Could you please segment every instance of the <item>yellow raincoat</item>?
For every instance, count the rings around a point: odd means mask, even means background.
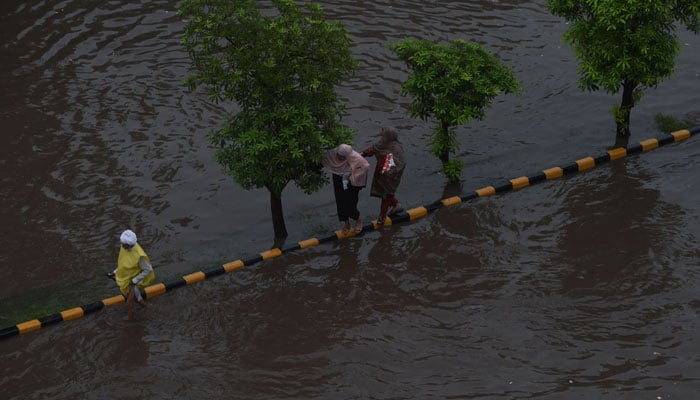
[[[142,272],[142,270],[139,264],[139,258],[144,257],[150,264],[150,260],[148,256],[138,243],[131,249],[127,250],[122,247],[121,246],[118,258],[118,264],[115,279],[122,293],[126,296],[128,293],[131,280]],[[137,286],[141,289],[145,288],[154,278],[156,276],[152,270],[151,273]]]

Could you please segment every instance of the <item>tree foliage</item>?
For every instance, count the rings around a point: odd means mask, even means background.
[[[412,71],[401,87],[401,94],[413,96],[409,108],[409,115],[425,120],[432,119],[439,121],[432,138],[432,153],[441,159],[443,171],[450,181],[457,181],[464,164],[457,160],[450,160],[448,155],[456,153],[459,145],[454,128],[475,119],[480,120],[484,118],[486,109],[497,95],[520,90],[520,85],[514,75],[507,67],[503,66],[493,54],[478,44],[462,40],[454,40],[447,45],[439,44],[426,40],[407,38],[390,45],[390,48]]]
[[[270,8],[260,9],[256,0],[183,0],[177,14],[188,21],[181,41],[188,51],[196,71],[185,80],[190,90],[204,84],[210,98],[216,102],[233,101],[238,110],[230,114],[221,128],[210,132],[209,139],[216,145],[215,158],[244,189],[263,188],[269,190],[273,202],[278,201],[284,188],[292,181],[307,194],[317,190],[325,183],[325,176],[318,168],[324,149],[349,140],[354,132],[340,122],[344,109],[334,87],[351,75],[358,66],[350,51],[351,41],[343,25],[326,21],[322,8],[315,3],[304,3],[302,8],[292,0],[269,0]],[[276,237],[287,237],[283,218],[280,222],[281,203],[272,209]]]
[[[623,98],[620,105],[613,108],[613,112],[618,128],[618,140],[629,137],[629,118],[632,107],[641,99],[644,89],[656,86],[673,73],[675,60],[680,50],[680,44],[676,32],[678,22],[697,34],[700,29],[700,0],[547,0],[547,8],[555,15],[565,18],[571,25],[564,35],[565,41],[572,45],[579,63],[580,78],[579,84],[582,89],[591,90],[603,89],[612,95],[623,89]]]

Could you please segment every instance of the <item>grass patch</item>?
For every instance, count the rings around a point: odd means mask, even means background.
[[[672,116],[663,114],[657,114],[655,118],[658,129],[665,133],[669,133],[680,130],[687,129],[693,127],[693,122],[686,119],[682,120]]]
[[[20,294],[10,297],[0,298],[0,329],[14,325],[23,322],[51,315],[67,309],[79,306],[84,304],[88,301],[93,301],[96,299],[86,300],[92,296],[93,288],[87,281],[70,286],[61,286],[57,285],[41,288],[32,289]]]
[[[19,298],[4,299],[0,312],[0,325],[2,328],[11,326],[19,323],[53,314],[67,308],[69,303],[67,301],[53,298],[45,299],[38,301],[34,298],[27,296],[17,297]]]

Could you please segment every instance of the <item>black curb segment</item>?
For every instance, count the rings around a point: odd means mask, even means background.
[[[283,247],[281,251],[283,255],[287,253],[302,249],[300,248],[302,247],[298,244],[294,244],[296,245],[291,245]]]
[[[44,327],[61,322],[63,321],[63,317],[60,313],[56,313],[48,316],[43,317],[38,319],[41,324],[42,327]]]
[[[675,138],[671,135],[667,135],[660,139],[659,140],[659,146],[661,146],[675,142]]]
[[[204,274],[206,279],[220,275],[225,274],[225,270],[222,266],[218,266],[205,271],[204,270]]]
[[[258,256],[245,260],[243,260],[244,265],[246,266],[253,265],[263,260],[263,258],[262,256]]]
[[[339,240],[337,234],[333,234],[333,235],[325,237],[325,238],[318,239],[319,243],[319,244],[326,243]]]
[[[638,143],[627,147],[627,155],[631,155],[636,154],[642,152],[642,145]]]
[[[81,307],[84,311],[84,314],[88,314],[99,311],[100,310],[104,308],[104,303],[101,301],[95,301],[97,302],[90,303]]]
[[[505,183],[501,183],[494,186],[496,194],[497,193],[502,193],[513,190],[513,184],[509,181]]]
[[[616,159],[650,150],[683,140],[700,133],[700,125],[689,129],[677,131],[667,135],[630,145],[625,148],[612,149],[596,157],[589,157],[558,167],[551,168],[532,175],[516,178],[458,196],[461,201],[457,202],[450,198],[449,204],[442,202],[447,199],[437,200],[426,206],[422,206],[407,211],[403,211],[387,216],[392,225],[411,221],[413,216],[420,218],[448,205],[459,204],[482,197],[514,191],[516,182],[520,189],[555,178],[585,171],[612,160],[613,151],[617,150]],[[371,229],[376,230],[383,228],[374,221],[365,225],[362,232],[358,234],[353,233],[345,234],[338,232],[322,238],[312,238],[280,249],[275,248],[243,261],[239,260],[215,267],[204,272],[200,271],[159,284],[152,285],[154,296],[203,280],[237,270],[245,266],[250,266],[280,255],[321,244],[340,240],[349,237],[360,235]],[[61,312],[0,329],[0,340],[5,339],[64,321],[78,318],[102,310],[109,299],[105,299]],[[549,179],[545,171],[555,170],[561,168],[561,176],[557,172]],[[149,293],[146,289],[143,293],[147,297]],[[528,179],[526,183],[522,182],[522,178]],[[110,301],[109,304],[117,304]],[[423,211],[421,207],[428,211]],[[648,148],[644,149],[645,144]]]
[[[565,175],[571,174],[577,172],[579,172],[579,167],[577,163],[573,162],[562,167],[563,173]]]
[[[438,200],[426,206],[425,206],[429,213],[433,211],[435,211],[443,207],[444,206],[442,201],[440,200]]]
[[[404,212],[399,212],[388,216],[391,218],[392,224],[396,224],[410,221],[410,216],[408,213]]]
[[[164,283],[166,291],[167,292],[180,287],[185,286],[188,284],[184,278],[180,277]]]
[[[0,338],[7,338],[18,335],[19,334],[19,330],[17,326],[13,326],[1,329],[0,330]]]
[[[531,175],[527,177],[530,185],[546,181],[547,180],[546,175],[543,171],[539,173],[534,175]]]
[[[467,202],[471,200],[475,199],[479,197],[477,193],[476,192],[472,192],[468,194],[460,197],[462,201],[463,202]]]
[[[594,162],[596,166],[597,166],[606,162],[608,162],[611,160],[609,152],[594,158]]]

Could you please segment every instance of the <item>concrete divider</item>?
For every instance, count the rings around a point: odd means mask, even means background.
[[[441,199],[427,205],[413,208],[387,217],[384,226],[408,222],[421,218],[441,208],[456,205],[479,198],[521,189],[537,183],[555,179],[568,175],[591,169],[601,164],[635,154],[649,151],[668,144],[678,142],[700,133],[700,125],[689,129],[677,131],[661,137],[648,139],[624,148],[615,148],[595,157],[585,157],[565,165],[549,168],[530,175],[517,177],[507,181],[477,189],[464,195]],[[216,276],[235,271],[243,267],[253,265],[265,260],[275,258],[287,253],[355,236],[353,229],[346,234],[339,230],[323,238],[310,238],[288,246],[267,250],[249,259],[232,261],[205,271],[197,271],[164,283],[158,283],[145,288],[144,295],[149,299],[181,287],[196,283]],[[40,318],[27,321],[0,330],[0,340],[29,332],[61,322],[76,319],[98,311],[107,306],[113,306],[126,302],[122,294]],[[363,233],[371,228],[376,230],[382,227],[374,220],[363,228]]]

